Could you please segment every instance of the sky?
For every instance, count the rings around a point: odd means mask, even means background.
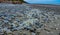
[[[55,4],[60,5],[60,0],[23,0],[25,1],[32,4]]]

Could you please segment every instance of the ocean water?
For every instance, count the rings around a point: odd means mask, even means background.
[[[60,0],[23,0],[31,4],[49,4],[60,5]]]

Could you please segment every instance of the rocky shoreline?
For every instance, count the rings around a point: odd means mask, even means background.
[[[42,9],[33,8],[30,6],[29,6],[22,4],[9,4],[1,3],[0,6],[0,35],[59,35],[60,31],[60,14],[56,14],[55,10],[50,10],[48,9],[47,11],[47,8],[40,8]]]

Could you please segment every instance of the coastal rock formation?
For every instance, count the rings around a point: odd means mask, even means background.
[[[10,3],[17,4],[28,3],[22,0],[16,0],[18,1],[14,0],[0,0],[0,3]]]

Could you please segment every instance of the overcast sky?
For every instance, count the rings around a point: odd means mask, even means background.
[[[60,4],[60,0],[23,0],[29,3],[31,3],[34,4],[32,3],[39,4]]]

